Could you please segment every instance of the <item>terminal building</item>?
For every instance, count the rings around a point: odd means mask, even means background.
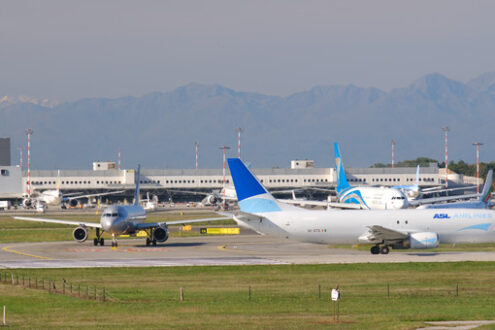
[[[126,191],[108,197],[108,199],[132,198],[135,174],[134,169],[117,169],[115,162],[107,161],[98,161],[93,163],[92,169],[84,170],[31,170],[31,191],[41,191],[55,189],[60,180],[60,189],[65,193],[95,193],[113,191]],[[184,193],[184,191],[197,192],[208,192],[221,189],[224,185],[223,169],[142,169],[140,182],[143,193],[149,193],[158,196],[160,201],[168,201],[171,197],[175,200],[197,200],[202,198],[197,195]],[[336,173],[334,168],[315,168],[314,160],[305,160],[292,160],[289,168],[253,169],[254,173],[265,186],[272,191],[282,190],[301,189],[310,197],[326,197],[327,193],[319,192],[307,188],[334,188],[336,184]],[[415,180],[416,168],[398,167],[394,168],[346,168],[346,174],[351,185],[391,186],[413,184]],[[0,198],[20,198],[27,190],[28,180],[26,171],[22,171],[19,165],[12,166],[10,156],[10,138],[0,139]],[[445,184],[445,169],[439,169],[435,163],[427,167],[421,168],[419,184],[424,187],[438,186]],[[470,184],[476,184],[476,178],[462,176],[452,172],[448,172],[449,187]],[[225,186],[232,186],[232,180],[227,168],[225,179]]]

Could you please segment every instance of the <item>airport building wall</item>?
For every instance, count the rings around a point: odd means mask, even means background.
[[[21,170],[19,166],[0,166],[0,198],[21,198],[23,191],[23,179]]]
[[[0,138],[0,166],[11,166],[11,155],[10,138]]]

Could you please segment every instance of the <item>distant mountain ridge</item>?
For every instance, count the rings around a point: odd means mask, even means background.
[[[449,138],[449,158],[455,160],[463,159],[471,163],[474,158],[473,141],[481,141],[485,143],[481,150],[483,160],[492,161],[495,149],[491,142],[495,136],[492,127],[495,122],[495,73],[486,73],[465,84],[436,73],[422,77],[407,87],[386,92],[376,88],[361,88],[353,85],[341,86],[316,86],[311,89],[284,97],[237,91],[218,85],[187,84],[168,92],[151,92],[140,97],[100,98],[83,99],[60,104],[5,97],[0,99],[0,135],[12,137],[13,160],[19,159],[15,152],[17,146],[26,145],[25,128],[34,129],[32,155],[33,168],[90,168],[93,160],[117,160],[117,148],[122,150],[123,167],[131,168],[139,163],[148,168],[192,168],[194,164],[194,141],[200,141],[200,168],[217,168],[221,166],[220,145],[231,145],[230,155],[237,155],[237,126],[242,128],[242,156],[256,167],[289,166],[290,159],[303,158],[314,159],[319,167],[329,167],[333,165],[332,141],[340,141],[345,165],[355,167],[390,161],[390,140],[396,140],[396,159],[411,159],[421,156],[443,159],[443,133],[440,127],[451,126]]]

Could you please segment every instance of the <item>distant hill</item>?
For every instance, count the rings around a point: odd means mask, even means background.
[[[32,146],[32,163],[34,168],[46,169],[59,168],[90,168],[93,160],[116,160],[118,147],[122,150],[123,167],[133,167],[139,162],[146,168],[192,168],[194,164],[194,141],[200,141],[200,168],[217,168],[221,166],[221,145],[231,145],[231,156],[237,155],[237,127],[242,127],[242,156],[256,167],[289,166],[290,159],[303,158],[314,159],[319,167],[333,166],[333,141],[340,142],[345,164],[352,167],[390,162],[390,140],[396,140],[396,159],[415,159],[418,155],[443,160],[443,133],[440,127],[451,126],[449,138],[449,159],[474,162],[473,141],[481,141],[485,143],[481,150],[482,160],[491,161],[495,152],[493,126],[495,122],[495,73],[486,73],[465,84],[438,74],[428,74],[407,87],[385,92],[375,88],[360,88],[353,85],[343,86],[317,86],[309,90],[282,97],[236,91],[219,85],[188,84],[169,92],[155,92],[138,97],[104,98],[85,99],[59,104],[45,100],[0,98],[0,135],[12,137],[13,160],[18,160],[16,146],[26,144],[25,129],[29,127],[34,130]]]

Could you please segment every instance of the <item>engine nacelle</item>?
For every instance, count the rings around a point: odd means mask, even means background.
[[[421,232],[415,233],[410,234],[409,238],[399,243],[391,244],[391,247],[395,249],[430,249],[435,248],[439,246],[439,238],[437,233],[431,232]]]
[[[418,233],[414,233],[410,234],[410,239],[409,237],[410,244],[410,248],[415,249],[426,249],[437,248],[439,245],[439,237],[437,233],[431,232],[422,232]]]
[[[34,202],[29,198],[27,198],[23,200],[22,204],[24,208],[31,208],[33,206]]]
[[[79,201],[76,199],[72,199],[68,202],[70,206],[71,207],[75,207],[79,205]]]
[[[157,227],[153,232],[153,239],[157,241],[158,242],[164,242],[168,239],[169,233],[168,234],[168,229],[163,227]]]
[[[218,200],[216,196],[212,195],[208,195],[206,198],[208,203],[211,204],[216,204]]]
[[[77,242],[82,243],[86,241],[88,237],[88,232],[87,228],[80,226],[78,227],[76,227],[73,232],[73,237]]]

